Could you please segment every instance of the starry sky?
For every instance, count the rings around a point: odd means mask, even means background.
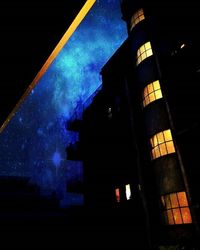
[[[57,192],[63,204],[79,203],[83,202],[83,197],[78,194],[73,194],[66,191],[66,183],[74,179],[81,180],[83,171],[81,162],[75,162],[67,160],[66,149],[67,145],[78,140],[78,133],[72,132],[66,130],[66,122],[73,114],[74,110],[78,104],[84,102],[101,84],[101,79],[100,72],[102,67],[127,37],[125,22],[121,19],[120,4],[120,0],[97,0],[87,16],[64,47],[22,105],[7,127],[0,136],[0,175],[30,176],[32,182],[40,186],[41,192],[48,193],[53,190]]]

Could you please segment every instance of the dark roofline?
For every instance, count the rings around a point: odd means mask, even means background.
[[[127,38],[122,44],[115,52],[106,63],[102,68],[100,72],[101,76],[104,72],[105,71],[109,71],[111,66],[115,61],[119,60],[119,58],[122,58],[128,54],[125,52],[129,46],[129,38]]]

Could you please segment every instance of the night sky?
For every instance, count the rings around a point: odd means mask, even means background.
[[[82,202],[82,195],[66,193],[66,182],[69,180],[82,178],[82,162],[66,161],[66,146],[71,142],[75,142],[78,138],[78,133],[66,131],[66,122],[72,114],[77,104],[85,101],[101,84],[101,79],[100,72],[102,67],[127,37],[125,23],[121,18],[120,5],[119,0],[102,0],[96,2],[88,15],[81,24],[49,68],[40,80],[38,84],[25,101],[9,124],[0,136],[0,175],[30,176],[32,182],[37,184],[41,187],[41,192],[48,193],[55,189],[63,205]]]

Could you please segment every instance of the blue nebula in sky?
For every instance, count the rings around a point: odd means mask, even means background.
[[[71,204],[83,202],[83,195],[67,192],[67,184],[73,178],[81,179],[82,173],[82,162],[67,161],[66,148],[69,143],[75,143],[78,139],[77,133],[66,130],[66,122],[73,114],[75,108],[81,103],[85,102],[88,98],[101,84],[101,77],[100,72],[102,67],[120,46],[127,37],[126,26],[121,18],[120,5],[120,0],[97,0],[94,6],[68,42],[63,48],[57,57],[31,93],[27,98],[7,127],[0,136],[0,175],[29,176],[32,182],[36,183],[44,193],[50,193],[55,190],[63,203]]]
[[[61,155],[59,152],[55,151],[53,154],[52,158],[53,164],[56,166],[54,167],[59,167],[61,163],[62,160]]]

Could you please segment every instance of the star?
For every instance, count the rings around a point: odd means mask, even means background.
[[[55,166],[58,167],[60,166],[61,162],[63,159],[61,157],[60,153],[57,151],[55,151],[52,157],[52,161]]]

